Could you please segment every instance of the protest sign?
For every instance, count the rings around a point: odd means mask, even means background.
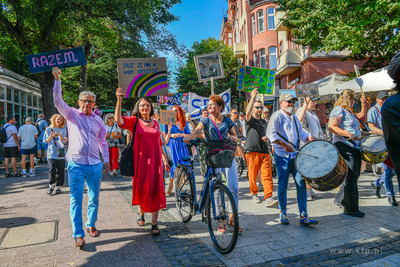
[[[189,93],[189,98],[188,113],[192,115],[192,119],[197,119],[201,117],[201,111],[203,108],[207,108],[207,105],[209,101],[209,97],[201,97],[194,93]],[[231,110],[231,93],[230,89],[229,89],[218,95],[220,96],[224,99],[226,106],[225,104],[225,108],[222,113],[223,114],[230,114]]]
[[[175,124],[175,116],[176,112],[171,110],[160,110],[160,123],[162,124],[166,124],[170,123]]]
[[[212,53],[195,56],[194,59],[197,73],[199,81],[202,82],[209,81],[211,77],[215,80],[218,79],[225,78],[221,54],[220,52],[216,52]]]
[[[29,71],[31,73],[37,73],[51,71],[53,67],[57,67],[61,69],[75,66],[86,65],[86,60],[83,49],[82,47],[76,47],[78,48],[60,50],[31,55],[26,55]]]
[[[318,84],[296,84],[295,86],[296,96],[299,97],[303,97],[307,96],[312,97],[319,97]]]
[[[157,96],[157,104],[166,105],[188,105],[189,95],[188,93],[178,93],[176,94],[171,94],[164,96]]]
[[[250,92],[256,89],[262,94],[273,96],[274,95],[275,81],[275,76],[276,70],[271,70],[259,68],[244,66],[240,66],[238,70],[238,76],[237,89],[243,91]]]
[[[151,96],[168,95],[168,86],[167,71],[166,58],[130,58],[126,59],[117,59],[117,64],[119,85],[126,93],[126,97],[140,97]]]

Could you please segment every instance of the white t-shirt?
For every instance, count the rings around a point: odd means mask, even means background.
[[[18,137],[21,137],[21,149],[30,149],[36,146],[35,138],[36,137],[34,136],[39,134],[36,127],[34,125],[30,124],[26,124],[26,125],[21,126],[18,133]]]
[[[14,125],[7,123],[1,128],[6,128],[7,126],[6,133],[8,139],[7,142],[3,144],[3,147],[13,147],[17,146],[16,142],[15,141],[13,136],[11,136],[15,133],[16,134],[18,133],[16,127]]]
[[[311,112],[307,110],[305,115],[307,119],[308,125],[304,125],[303,128],[305,130],[310,134],[315,137],[318,138],[323,138],[323,136],[320,136],[321,131],[320,128],[319,118],[316,113],[312,112]],[[303,107],[298,110],[297,109],[296,116],[298,116],[299,115]]]
[[[121,130],[117,124],[115,123],[113,126],[105,125],[107,133],[111,134],[114,133],[114,135],[117,135],[119,131],[120,134],[121,132]],[[114,142],[117,147],[119,144],[119,140],[118,138],[114,138],[112,134],[111,136],[107,140]]]

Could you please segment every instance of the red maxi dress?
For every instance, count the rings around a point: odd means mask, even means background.
[[[132,188],[133,192],[132,201],[132,206],[140,205],[144,212],[155,212],[166,207],[166,200],[163,177],[163,169],[161,147],[162,144],[160,134],[158,122],[154,121],[153,127],[144,126],[142,121],[139,119],[136,129],[134,144],[134,166],[135,174],[132,178]],[[130,117],[122,117],[124,120],[124,125],[119,125],[121,128],[129,130],[133,133],[134,126],[138,117],[132,116]]]

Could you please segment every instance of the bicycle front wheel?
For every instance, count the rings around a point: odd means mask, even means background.
[[[216,183],[213,188],[213,192],[210,192],[206,205],[207,221],[211,238],[217,250],[223,254],[228,254],[235,248],[238,238],[239,226],[238,211],[232,194],[228,188],[223,183]],[[214,205],[212,205],[210,194],[214,195]]]
[[[193,181],[190,177],[190,173],[184,170],[180,170],[174,178],[175,201],[178,214],[182,221],[186,223],[190,221],[192,216],[194,193]]]

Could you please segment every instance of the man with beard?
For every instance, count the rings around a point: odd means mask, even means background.
[[[297,192],[297,199],[300,215],[300,225],[306,226],[318,224],[318,221],[309,219],[307,212],[307,197],[306,184],[304,179],[297,171],[295,167],[295,158],[300,146],[300,140],[307,142],[316,139],[305,131],[304,131],[298,118],[293,114],[295,103],[298,99],[289,93],[284,93],[279,98],[281,107],[282,108],[271,116],[267,131],[267,135],[274,147],[274,157],[277,168],[278,180],[278,197],[280,212],[280,222],[285,225],[289,224],[288,218],[286,212],[288,183],[290,174],[292,174],[294,178]]]

